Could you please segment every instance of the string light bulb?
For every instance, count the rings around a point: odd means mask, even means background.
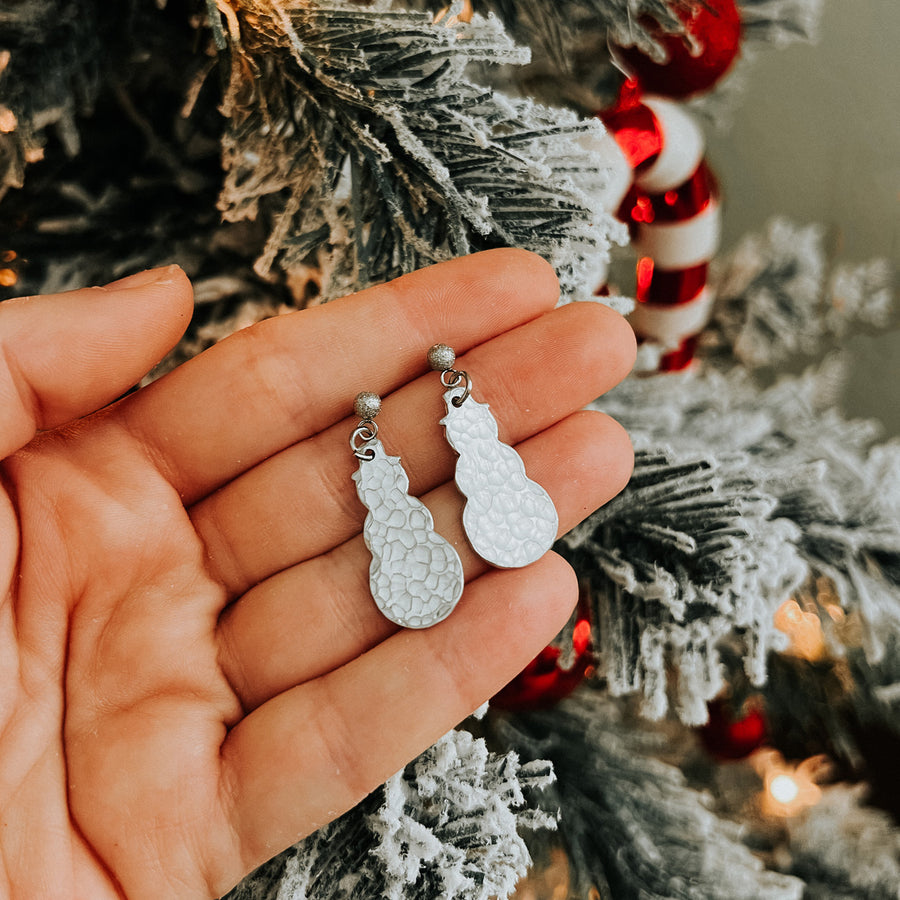
[[[769,790],[773,798],[779,803],[787,805],[793,802],[797,797],[799,793],[799,786],[794,778],[786,774],[781,774],[774,777],[769,785]]]
[[[830,775],[831,763],[825,755],[816,755],[796,764],[788,762],[775,749],[767,748],[757,752],[752,758],[752,765],[763,778],[763,789],[759,798],[760,809],[763,815],[769,818],[790,818],[798,815],[819,802],[822,792],[819,783]]]

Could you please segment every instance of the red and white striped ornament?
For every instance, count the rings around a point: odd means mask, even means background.
[[[713,299],[707,283],[708,265],[719,245],[720,213],[718,185],[704,158],[705,143],[700,128],[690,114],[667,98],[642,94],[639,85],[631,80],[624,82],[616,105],[600,114],[633,173],[633,179],[618,207],[618,217],[630,226],[633,247],[641,254],[637,267],[636,308],[629,318],[639,338],[665,348],[658,365],[660,371],[683,369],[692,362],[696,338],[709,319]]]
[[[658,46],[652,55],[638,48],[611,41],[611,52],[621,69],[640,84],[647,94],[683,98],[709,90],[729,71],[740,52],[742,29],[741,15],[736,0],[694,0],[690,2],[670,0],[669,9],[681,19],[682,29],[679,33],[667,33],[652,15],[641,15],[638,21]]]
[[[657,40],[659,59],[636,48],[612,44],[613,54],[628,75],[614,106],[599,114],[624,157],[613,164],[614,184],[623,185],[609,209],[618,207],[618,217],[630,226],[633,246],[642,255],[637,265],[636,308],[630,319],[639,338],[663,348],[657,367],[661,371],[681,370],[692,362],[697,337],[709,319],[713,299],[707,283],[707,268],[718,247],[720,233],[719,192],[715,178],[705,162],[703,133],[691,115],[673,101],[710,89],[731,68],[740,51],[742,20],[735,0],[698,0],[671,6],[683,23],[683,33],[667,34],[652,17],[641,17],[641,25]],[[622,167],[631,172],[631,179],[620,177]]]

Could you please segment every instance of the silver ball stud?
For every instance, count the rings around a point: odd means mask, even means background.
[[[373,392],[364,391],[359,393],[355,399],[353,408],[355,413],[360,419],[369,420],[374,419],[380,411],[381,405],[381,399],[379,395]]]
[[[427,360],[431,368],[436,371],[444,371],[452,368],[455,362],[456,358],[454,350],[446,344],[439,343],[431,347],[427,353]]]

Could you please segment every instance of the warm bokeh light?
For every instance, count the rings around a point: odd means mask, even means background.
[[[769,788],[772,797],[778,802],[784,804],[788,804],[794,801],[797,797],[799,793],[799,787],[796,781],[791,776],[782,774],[773,778]]]
[[[630,218],[636,223],[652,224],[655,219],[655,211],[650,198],[646,196],[639,196],[635,201],[630,213]]]
[[[826,653],[826,645],[820,620],[816,612],[805,612],[793,598],[784,602],[775,613],[774,620],[775,627],[786,634],[790,638],[789,654],[813,661],[823,658]]]
[[[821,797],[821,789],[817,784],[829,776],[831,765],[827,757],[823,755],[814,756],[797,764],[788,762],[774,749],[766,748],[755,753],[751,759],[753,767],[762,776],[764,784],[759,800],[762,815],[772,818],[788,818],[798,815],[818,802]]]
[[[17,119],[12,110],[6,107],[0,107],[0,133],[10,133],[16,130],[18,123]]]
[[[5,287],[11,287],[15,285],[18,279],[15,271],[9,268],[0,269],[0,286]]]
[[[513,900],[567,900],[570,896],[570,868],[567,854],[561,848],[554,848],[550,850],[549,859],[545,865],[533,868],[525,877],[518,882]],[[588,900],[594,900],[594,893],[588,894]],[[601,896],[596,893],[596,900]]]
[[[638,261],[636,267],[636,276],[637,280],[636,293],[637,299],[643,301],[647,299],[649,294],[654,272],[654,262],[652,258],[648,257],[641,257]]]

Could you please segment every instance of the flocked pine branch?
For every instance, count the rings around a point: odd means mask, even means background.
[[[900,893],[900,835],[895,823],[888,814],[866,805],[866,786],[835,785],[825,789],[821,800],[801,817],[788,823],[792,859],[791,872],[807,881],[808,896],[823,900],[896,900]]]
[[[518,245],[542,254],[558,270],[564,294],[587,297],[593,287],[588,276],[606,252],[610,238],[621,239],[622,227],[600,208],[597,198],[607,162],[590,146],[601,132],[596,122],[500,94],[468,81],[463,70],[473,61],[522,63],[529,55],[510,41],[496,17],[475,18],[471,24],[453,22],[447,15],[435,24],[429,14],[347,4],[284,4],[277,0],[239,0],[230,14],[231,83],[223,107],[230,121],[223,143],[226,180],[220,204],[226,217],[233,220],[265,214],[271,220],[271,234],[256,267],[263,274],[275,262],[289,270],[313,257],[325,273],[324,295],[331,296],[397,275],[441,259],[496,245]]]
[[[451,732],[348,813],[257,870],[228,895],[228,900],[435,900],[502,900],[511,894],[519,878],[526,873],[532,859],[519,832],[556,827],[556,817],[537,808],[535,796],[554,780],[548,762],[534,759],[521,765],[513,752],[500,755],[489,752],[484,741],[464,731]]]
[[[505,73],[521,91],[555,105],[565,105],[589,116],[612,102],[621,80],[621,73],[613,65],[608,52],[609,43],[637,47],[654,59],[665,60],[665,52],[656,35],[660,33],[684,34],[683,16],[703,6],[703,0],[500,0],[479,0],[476,8],[496,10],[516,40],[532,48],[533,58],[531,65]],[[753,59],[763,47],[783,47],[795,41],[814,41],[824,0],[739,0],[738,5],[742,20],[741,58]],[[720,126],[736,103],[742,79],[729,76],[711,95],[701,95],[690,103],[709,123]],[[745,64],[739,59],[736,69],[742,72]]]
[[[9,187],[22,187],[26,166],[43,158],[47,127],[52,128],[68,154],[74,157],[80,145],[76,116],[91,109],[99,90],[100,50],[98,9],[95,3],[78,0],[62,3],[51,0],[30,0],[26,3],[4,4],[0,11],[0,199]]]
[[[860,327],[884,328],[897,319],[892,290],[893,273],[886,261],[877,259],[861,265],[839,265],[829,272],[822,229],[817,226],[800,226],[780,217],[770,222],[764,234],[747,236],[733,252],[716,264],[713,280],[717,298],[713,322],[703,337],[705,352],[713,361],[729,365],[736,361],[746,368],[783,365],[799,357],[812,358],[828,349],[828,342]]]
[[[477,7],[495,9],[515,36],[530,46],[538,46],[564,71],[584,41],[592,43],[595,33],[622,46],[636,46],[655,59],[664,60],[664,52],[655,37],[656,29],[673,34],[684,33],[683,16],[687,17],[691,9],[703,7],[703,0],[554,0],[534,0],[530,3],[519,0],[482,0]],[[816,37],[823,0],[737,0],[742,22],[742,49],[764,44],[782,46],[795,40],[811,41]]]
[[[761,683],[765,676],[765,655],[771,644],[773,612],[802,581],[807,572],[794,547],[798,532],[787,520],[771,518],[778,503],[751,468],[748,457],[740,454],[677,453],[662,449],[637,451],[634,475],[626,490],[567,536],[564,542],[575,554],[575,564],[592,582],[592,600],[602,668],[614,696],[642,690],[645,699],[644,712],[653,719],[662,716],[668,707],[668,673],[673,663],[677,674],[676,709],[685,723],[698,724],[707,720],[706,704],[724,685],[716,644],[735,630],[745,634],[746,667],[754,682]]]
[[[798,900],[804,894],[801,880],[767,870],[742,842],[742,827],[715,814],[710,796],[691,788],[681,770],[660,759],[669,750],[667,734],[643,727],[632,717],[624,716],[620,707],[598,692],[586,690],[551,710],[492,720],[492,727],[504,745],[515,749],[523,758],[545,758],[551,760],[557,778],[546,799],[561,810],[558,835],[569,861],[568,898],[598,897],[631,900],[650,898],[678,900]],[[534,842],[544,842],[539,833]]]
[[[638,449],[634,480],[625,491],[566,538],[584,572],[593,578],[603,666],[616,693],[643,689],[651,715],[665,711],[666,662],[678,663],[678,712],[688,723],[706,718],[704,704],[721,685],[715,641],[734,631],[744,634],[749,674],[758,683],[762,680],[774,609],[809,576],[826,576],[834,584],[842,606],[861,615],[868,658],[877,661],[884,648],[882,637],[900,632],[900,477],[900,445],[891,443],[872,448],[879,431],[872,423],[847,422],[833,407],[840,384],[831,360],[800,378],[785,378],[762,390],[741,370],[627,380],[596,404],[627,427]]]
[[[645,26],[644,16],[650,16],[664,31],[675,33],[683,32],[683,24],[675,10],[686,5],[685,0],[556,0],[536,0],[532,2],[517,0],[487,0],[485,6],[495,9],[516,37],[531,46],[536,45],[563,70],[567,68],[579,44],[586,41],[594,44],[593,35],[601,37],[604,44],[609,37],[621,44],[636,45],[648,52],[658,55],[659,46]]]
[[[479,0],[471,5],[480,12],[491,11],[497,14],[516,41],[531,49],[531,63],[495,74],[491,83],[503,84],[506,79],[515,86],[516,91],[552,104],[566,106],[589,116],[612,101],[622,75],[613,65],[608,52],[610,38],[627,45],[636,44],[654,55],[659,55],[660,46],[646,26],[648,16],[667,32],[681,32],[684,26],[674,9],[691,4],[692,0],[521,0]],[[409,0],[417,8],[431,9],[435,5],[427,0]]]
[[[222,97],[216,77],[210,77],[216,58],[204,52],[209,40],[201,19],[185,6],[136,0],[113,4],[100,15],[94,0],[21,0],[0,10],[0,52],[11,46],[9,63],[0,74],[0,103],[13,106],[17,126],[0,140],[33,147],[44,161],[24,169],[24,188],[5,194],[0,209],[0,240],[5,264],[16,272],[17,283],[0,285],[0,297],[62,291],[104,282],[144,268],[178,262],[201,287],[203,306],[195,319],[202,324],[215,306],[214,316],[226,315],[239,301],[277,302],[288,293],[276,284],[265,283],[252,274],[252,248],[261,241],[253,224],[222,225],[215,204],[222,177],[219,144],[223,121],[216,108]],[[50,139],[64,126],[63,139]]]
[[[749,46],[771,46],[782,47],[795,41],[813,41],[817,39],[824,0],[738,0],[742,23],[742,45],[745,49]]]
[[[17,60],[30,59],[45,17],[76,22],[68,52],[96,46],[89,59],[103,63],[97,113],[79,123],[87,150],[51,184],[39,179],[7,209],[3,220],[35,223],[3,241],[23,260],[17,292],[68,289],[136,268],[179,260],[194,278],[213,278],[213,270],[247,282],[247,257],[257,256],[263,274],[275,258],[290,268],[289,286],[296,302],[305,301],[304,272],[324,269],[324,294],[330,296],[443,257],[498,244],[526,246],[543,254],[559,269],[568,296],[586,295],[611,238],[624,240],[624,230],[599,208],[606,162],[593,147],[599,124],[480,88],[461,74],[471,62],[522,62],[529,52],[512,44],[496,20],[482,20],[470,26],[433,25],[430,16],[349,3],[292,11],[266,4],[269,16],[250,17],[251,3],[236,7],[246,21],[222,0],[208,20],[221,44],[231,39],[231,80],[222,107],[230,116],[222,139],[222,121],[213,111],[221,101],[214,56],[203,51],[208,39],[197,4],[188,22],[169,6],[116,7],[122,18],[93,16],[89,0],[27,0],[20,8],[30,14],[21,53],[13,54],[2,84],[26,87],[31,77]],[[217,227],[209,190],[222,178],[221,166],[210,167],[209,147],[221,139],[227,173],[220,201],[229,217],[253,228]],[[68,107],[80,81],[61,67],[67,54],[55,47],[54,65],[41,69]],[[266,306],[286,298],[284,276],[274,271],[248,285]],[[211,316],[230,315],[237,304],[226,291]],[[31,120],[23,112],[9,140],[21,141]],[[202,246],[231,252],[204,259]],[[144,212],[139,222],[130,213],[137,206]]]
[[[795,500],[790,513],[802,530],[798,548],[815,572],[829,578],[842,605],[860,613],[863,647],[869,660],[876,663],[882,659],[888,641],[900,635],[900,441],[873,447],[867,454],[856,454],[836,440],[828,441],[829,434],[840,434],[840,428],[829,427],[837,416],[822,417],[820,428],[808,427],[809,439],[825,437],[822,455],[836,500],[832,509],[817,509],[807,502],[796,503],[802,498],[786,496],[786,501]]]

